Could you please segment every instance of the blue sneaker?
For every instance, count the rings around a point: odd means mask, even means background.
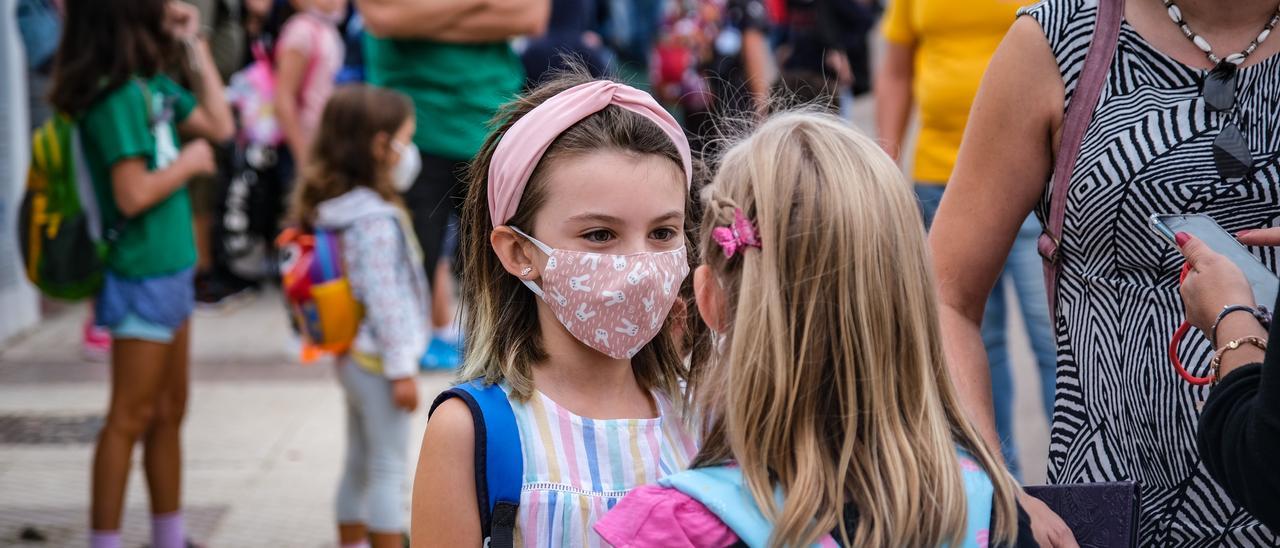
[[[433,338],[420,362],[420,367],[422,371],[445,370],[452,370],[460,366],[462,359],[460,344],[448,342],[438,338]]]

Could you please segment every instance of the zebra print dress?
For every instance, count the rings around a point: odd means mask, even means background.
[[[1176,285],[1182,258],[1148,226],[1149,215],[1161,213],[1205,213],[1231,231],[1276,225],[1280,214],[1280,54],[1239,71],[1236,110],[1225,114],[1210,113],[1199,93],[1206,71],[1189,68],[1153,48],[1126,22],[1122,27],[1108,80],[1084,140],[1070,189],[1061,251],[1063,263],[1055,322],[1058,350],[1057,387],[1049,460],[1049,479],[1054,483],[1136,480],[1142,484],[1141,546],[1280,546],[1280,539],[1235,505],[1205,472],[1198,455],[1195,436],[1199,408],[1210,388],[1188,385],[1177,376],[1165,353],[1170,338],[1185,316]],[[1097,0],[1045,0],[1020,12],[1040,22],[1065,81],[1068,102],[1079,79],[1097,11]],[[1253,169],[1243,180],[1226,181],[1217,175],[1210,145],[1229,116],[1235,119],[1253,152]],[[1206,374],[1212,350],[1202,335],[1195,333],[1185,340],[1180,354],[1194,374]],[[1252,249],[1265,264],[1276,270],[1278,257],[1272,249]],[[1042,222],[1047,218],[1047,203],[1037,209]]]

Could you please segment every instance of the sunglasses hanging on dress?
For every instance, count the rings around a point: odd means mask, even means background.
[[[1205,77],[1202,89],[1202,95],[1210,112],[1229,116],[1235,108],[1238,79],[1238,68],[1269,36],[1280,20],[1280,5],[1254,40],[1243,51],[1221,58],[1214,53],[1212,47],[1206,39],[1192,31],[1183,17],[1180,9],[1173,0],[1162,0],[1169,16],[1182,33],[1216,65]],[[1252,168],[1253,158],[1247,142],[1234,120],[1226,120],[1213,144],[1213,157],[1219,174],[1226,179],[1237,179],[1246,176]]]

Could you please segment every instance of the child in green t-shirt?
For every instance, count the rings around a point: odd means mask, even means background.
[[[220,141],[231,138],[234,126],[208,46],[198,35],[199,17],[194,7],[169,0],[67,0],[65,37],[56,56],[50,98],[54,108],[78,121],[83,153],[102,213],[102,227],[111,245],[103,289],[95,301],[96,322],[110,330],[113,338],[111,404],[96,448],[93,469],[91,517],[93,547],[115,547],[121,544],[119,529],[133,445],[143,439],[153,519],[152,547],[164,548],[186,545],[178,494],[181,482],[180,426],[186,405],[189,331],[187,320],[193,305],[192,269],[195,259],[190,206],[184,184],[190,177],[216,170],[209,142],[197,139],[180,148],[178,135]],[[197,73],[195,97],[162,74],[185,65]]]

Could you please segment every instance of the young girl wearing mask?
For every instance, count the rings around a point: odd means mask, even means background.
[[[895,164],[871,141],[834,116],[815,114],[784,114],[770,120],[724,155],[715,182],[703,191],[703,257],[694,277],[697,306],[714,335],[709,363],[694,365],[701,373],[692,387],[697,415],[707,420],[701,450],[690,469],[630,493],[595,529],[613,546],[644,547],[807,546],[1035,546],[1028,524],[1015,506],[1015,486],[960,411],[945,365],[920,213]]]
[[[454,388],[437,399],[424,439],[414,486],[413,531],[415,546],[478,546],[489,536],[495,544],[599,546],[602,542],[590,526],[631,489],[684,468],[695,446],[678,410],[685,369],[667,318],[689,269],[684,239],[687,198],[694,170],[683,130],[648,94],[625,85],[571,74],[547,83],[507,106],[473,166],[462,225],[464,304],[468,337],[462,376],[477,393]],[[472,403],[484,395],[497,396],[514,417],[524,474],[517,478],[518,506],[514,514],[486,516],[486,483],[476,476],[494,451],[479,444],[495,424]]]
[[[337,495],[337,520],[342,548],[400,547],[404,529],[403,492],[406,476],[410,416],[418,404],[416,381],[417,363],[427,344],[427,305],[429,297],[417,243],[398,194],[416,178],[419,156],[411,140],[415,126],[413,108],[407,97],[393,91],[361,85],[339,88],[325,108],[309,162],[304,168],[293,199],[292,222],[305,229],[325,229],[340,234],[342,260],[354,296],[365,312],[351,351],[339,360],[338,376],[345,395],[347,423],[347,452]]]

